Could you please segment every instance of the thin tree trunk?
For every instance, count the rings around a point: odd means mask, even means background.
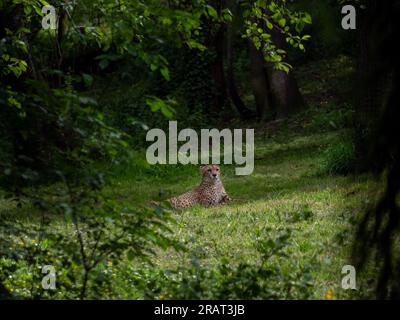
[[[247,119],[251,117],[251,112],[246,106],[242,100],[238,92],[235,79],[233,63],[234,59],[233,36],[232,24],[229,24],[227,28],[226,50],[227,54],[227,78],[228,88],[231,100],[234,105],[242,118]]]
[[[254,45],[250,39],[249,42],[250,64],[250,81],[255,101],[257,113],[257,117],[261,120],[265,118],[267,112],[271,111],[270,90],[268,80],[268,76],[264,66],[265,66],[265,63],[263,55]]]
[[[212,45],[214,48],[216,55],[215,59],[212,65],[212,70],[213,78],[215,86],[215,90],[212,109],[212,112],[217,113],[220,111],[223,106],[225,106],[228,100],[228,96],[227,95],[228,91],[225,79],[224,70],[224,44],[225,32],[226,26],[221,24],[220,28],[212,40]]]
[[[383,57],[379,50],[381,44],[381,33],[385,31],[382,26],[376,27],[380,23],[385,24],[385,22],[377,21],[376,15],[381,7],[379,1],[375,0],[368,0],[366,4],[366,9],[361,11],[359,19],[360,23],[358,36],[359,42],[357,68],[357,91],[355,105],[355,109],[354,126],[356,131],[355,138],[355,149],[358,160],[358,170],[363,171],[373,169],[379,165],[381,159],[375,159],[370,156],[370,143],[374,138],[376,134],[377,121],[379,120],[390,83],[392,74],[388,71],[383,72],[387,63],[387,57]]]
[[[359,19],[360,23],[359,34],[359,46],[357,66],[358,91],[357,100],[355,104],[356,114],[356,125],[360,131],[367,131],[371,127],[373,122],[377,119],[383,99],[384,89],[387,84],[387,78],[379,72],[379,60],[376,55],[374,46],[376,46],[376,37],[373,36],[374,28],[375,15],[378,5],[376,0],[371,0],[367,2],[367,6],[365,10],[361,12]]]
[[[293,72],[286,73],[285,71],[277,70],[271,65],[268,66],[269,81],[273,97],[273,101],[276,109],[276,118],[284,118],[301,110],[305,107],[305,102],[299,90],[297,82],[294,76]],[[279,31],[274,28],[272,31],[272,38],[275,44],[278,49],[285,49],[285,38]]]

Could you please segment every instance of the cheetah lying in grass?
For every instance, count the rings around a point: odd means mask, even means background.
[[[220,167],[217,165],[206,165],[201,167],[202,176],[202,180],[200,185],[192,190],[181,195],[177,197],[174,197],[168,200],[172,206],[177,209],[181,209],[188,208],[196,204],[200,204],[204,206],[209,206],[223,204],[232,200],[228,195],[225,190],[222,182],[220,178]]]

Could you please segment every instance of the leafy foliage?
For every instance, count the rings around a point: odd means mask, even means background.
[[[246,28],[244,37],[249,38],[254,43],[255,47],[263,52],[265,60],[272,63],[277,70],[289,71],[291,67],[288,63],[284,61],[286,57],[286,51],[281,47],[277,45],[273,35],[274,30],[284,35],[286,42],[295,48],[305,51],[304,42],[310,39],[310,35],[299,35],[303,30],[305,26],[312,23],[311,17],[308,13],[291,11],[288,7],[285,1],[272,1],[268,2],[262,1],[249,1],[245,3],[245,9],[244,13]]]
[[[293,244],[291,240],[291,233],[290,229],[275,230],[261,229],[256,232],[257,237],[254,244],[258,255],[259,264],[245,263],[233,264],[223,257],[216,267],[211,269],[204,265],[200,257],[193,256],[189,266],[182,266],[175,270],[169,270],[165,271],[134,267],[126,276],[134,287],[138,290],[142,297],[149,299],[296,299],[304,299],[310,296],[312,291],[313,279],[311,274],[312,266],[300,266],[296,264],[294,259],[288,260],[290,248]]]

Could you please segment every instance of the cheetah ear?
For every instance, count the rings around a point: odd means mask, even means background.
[[[203,175],[205,173],[209,165],[204,165],[200,166],[200,171]]]

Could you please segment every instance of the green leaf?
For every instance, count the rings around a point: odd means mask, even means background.
[[[208,5],[206,6],[207,10],[209,16],[215,19],[218,19],[218,14],[217,12],[212,6]]]
[[[228,15],[229,14],[225,14],[223,15],[224,21],[228,22],[232,22],[232,16]]]
[[[164,105],[161,109],[162,114],[166,117],[166,118],[171,119],[175,111],[173,108],[167,105]]]
[[[89,74],[83,73],[82,76],[84,82],[87,87],[90,87],[92,85],[93,81],[93,77]]]
[[[166,67],[164,67],[160,69],[160,71],[163,77],[168,81],[170,80],[169,69]]]
[[[41,10],[41,7],[39,7],[35,5],[33,5],[33,8],[38,15],[42,17],[43,15],[44,17],[44,15]]]
[[[172,117],[175,112],[175,110],[163,100],[157,97],[151,97],[147,99],[146,100],[146,104],[150,106],[152,112],[161,111],[161,112],[165,117],[169,119],[172,118]]]
[[[32,7],[28,5],[29,6],[25,6],[24,9],[24,13],[26,16],[30,15],[32,11]]]
[[[150,108],[152,112],[155,112],[161,109],[161,107],[164,103],[165,102],[156,97],[152,97],[147,99],[146,100],[146,104],[151,107]]]
[[[278,22],[278,23],[281,27],[285,27],[286,23],[286,19],[285,18],[281,18]]]
[[[303,18],[303,22],[307,24],[311,24],[312,23],[312,19],[310,15],[307,13],[305,13]]]
[[[200,49],[198,50],[203,51],[207,48],[205,46],[198,42],[192,39],[190,39],[187,41],[186,42],[189,47],[189,48],[194,49]]]
[[[263,33],[261,36],[263,40],[267,40],[271,38],[271,35],[266,33]]]

